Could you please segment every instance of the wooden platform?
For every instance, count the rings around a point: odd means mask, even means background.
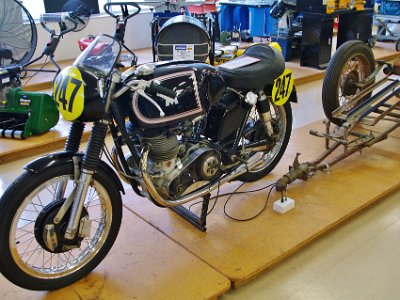
[[[400,139],[390,138],[359,154],[355,154],[333,167],[330,174],[320,173],[307,182],[296,182],[289,187],[288,196],[296,200],[296,208],[283,216],[271,210],[274,201],[280,199],[280,194],[272,192],[266,211],[254,220],[246,222],[231,221],[223,215],[223,207],[226,198],[221,198],[208,218],[208,233],[200,232],[170,210],[157,208],[151,203],[136,196],[131,192],[124,198],[126,205],[143,218],[177,243],[226,276],[237,287],[263,271],[284,260],[303,247],[380,199],[400,186],[400,152]],[[288,150],[280,164],[273,174],[258,182],[246,185],[246,190],[259,188],[273,183],[286,172],[297,152],[302,152],[301,161],[311,161],[324,151],[324,140],[308,135],[310,129],[323,130],[322,121],[294,131]],[[237,218],[245,218],[253,215],[265,204],[268,189],[260,192],[235,196],[228,206],[228,213]],[[222,188],[221,193],[233,191],[239,184],[235,182]]]
[[[11,299],[15,300],[36,299],[56,300],[61,299],[75,300],[90,299],[104,300],[109,299],[123,300],[136,299],[146,299],[150,300],[157,299],[215,299],[230,288],[230,281],[205,263],[175,243],[131,212],[125,208],[124,217],[119,235],[116,242],[110,252],[99,266],[84,279],[68,287],[51,292],[37,292],[24,290],[11,284],[0,275],[0,299]]]
[[[224,197],[220,198],[213,212],[208,216],[208,232],[200,232],[170,210],[159,208],[146,199],[138,197],[130,190],[123,198],[125,208],[121,231],[116,243],[107,257],[88,277],[64,289],[47,293],[21,290],[0,277],[0,299],[132,299],[214,299],[229,289],[233,285],[237,287],[264,271],[287,258],[318,238],[399,187],[400,179],[400,138],[391,138],[355,155],[332,167],[330,174],[320,173],[306,182],[299,181],[289,186],[288,196],[296,200],[296,208],[283,216],[272,210],[272,203],[281,196],[273,191],[266,210],[253,221],[239,222],[228,220],[223,213]],[[324,150],[323,140],[307,134],[310,129],[323,131],[322,121],[294,131],[288,149],[276,170],[264,179],[252,184],[246,184],[245,189],[254,189],[273,183],[286,172],[297,152],[301,152],[301,162],[312,160]],[[254,215],[264,204],[267,198],[267,190],[235,196],[227,207],[228,213],[240,219]],[[237,181],[222,187],[221,193],[232,191],[238,186]]]
[[[71,123],[67,122],[62,119],[61,118],[57,125],[44,134],[30,137],[24,140],[1,138],[0,141],[0,164],[10,162],[28,156],[44,153],[58,149],[62,149],[66,141],[69,131]],[[91,124],[87,124],[85,128],[86,130],[83,136],[83,141],[87,140],[90,134]]]

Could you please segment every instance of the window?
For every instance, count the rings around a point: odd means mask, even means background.
[[[41,14],[45,12],[44,8],[44,4],[43,0],[22,0],[24,1],[20,1],[25,7],[27,9],[34,19],[39,19],[40,15]]]
[[[40,14],[45,13],[44,2],[44,0],[20,0],[20,1],[26,8],[35,20],[39,19],[40,15]],[[129,0],[98,0],[99,5],[100,13],[104,13],[103,7],[105,3],[112,2],[112,1],[117,2],[132,2]],[[142,10],[147,10],[150,8],[147,6],[142,6]]]

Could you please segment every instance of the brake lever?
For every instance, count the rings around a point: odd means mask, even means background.
[[[164,117],[165,115],[165,114],[157,102],[155,101],[144,92],[144,90],[140,89],[135,91],[139,92],[137,93],[140,95],[150,102],[158,109],[160,113],[160,117]]]
[[[164,111],[162,109],[156,101],[146,94],[144,90],[149,86],[149,85],[150,84],[145,81],[139,80],[141,81],[135,81],[131,87],[133,90],[137,91],[138,94],[147,100],[157,108],[157,111],[158,109],[160,113],[160,117],[164,117],[165,115]]]

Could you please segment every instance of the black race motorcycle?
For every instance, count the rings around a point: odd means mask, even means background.
[[[66,286],[84,277],[100,263],[112,246],[118,234],[122,217],[121,195],[124,191],[121,179],[129,183],[138,195],[149,199],[161,207],[178,207],[192,200],[209,197],[210,193],[224,184],[234,180],[247,182],[259,180],[273,170],[285,151],[291,134],[292,116],[290,101],[296,101],[292,73],[286,69],[282,53],[268,45],[256,44],[247,49],[243,55],[218,67],[195,61],[174,61],[144,64],[121,72],[120,58],[126,21],[141,10],[136,3],[110,3],[105,5],[105,11],[118,20],[115,36],[100,35],[81,53],[72,66],[66,68],[54,80],[53,95],[61,115],[72,123],[64,151],[42,157],[28,164],[23,174],[10,185],[0,200],[0,271],[9,280],[22,287],[35,290],[50,290]],[[85,152],[79,151],[86,121],[94,123]],[[108,151],[105,141],[110,132],[114,145],[112,151]],[[109,10],[112,5],[121,6],[122,16],[115,15]],[[102,156],[108,157],[113,167],[102,160]]]

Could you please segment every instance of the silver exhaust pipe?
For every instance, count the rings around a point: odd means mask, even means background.
[[[227,175],[226,175],[216,182],[211,183],[204,187],[187,194],[176,200],[167,200],[162,197],[155,188],[147,171],[148,156],[151,149],[147,148],[143,152],[141,160],[141,170],[146,190],[151,198],[160,205],[164,207],[171,207],[178,206],[204,196],[210,193],[227,182],[232,180],[263,163],[262,157],[263,157],[262,153],[257,153],[250,157],[247,163],[240,164],[234,171]]]

